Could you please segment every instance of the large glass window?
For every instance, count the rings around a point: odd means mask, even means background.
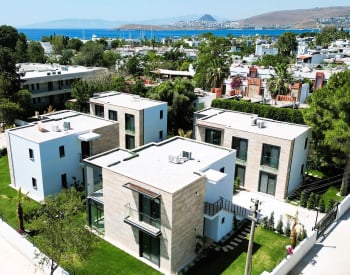
[[[104,232],[104,206],[101,204],[89,199],[88,203],[89,207],[89,226],[99,231],[100,232]]]
[[[134,115],[130,114],[125,114],[125,130],[133,133],[135,132],[135,119]]]
[[[125,139],[126,149],[134,149],[135,147],[135,137],[131,135],[125,135]]]
[[[109,113],[109,119],[112,120],[117,121],[117,111],[111,110],[110,109],[108,115]]]
[[[280,147],[267,144],[263,144],[261,160],[261,165],[269,166],[269,167],[273,168],[278,169],[279,162],[280,148]]]
[[[238,159],[246,161],[247,159],[247,158],[248,140],[246,139],[236,137],[232,137],[232,143],[231,148],[237,150],[237,152],[236,156]]]
[[[235,179],[239,178],[240,182],[240,186],[244,186],[245,178],[245,170],[246,170],[245,166],[240,165],[236,165],[235,172]]]
[[[95,105],[95,115],[99,117],[102,117],[103,119],[104,115],[104,106],[99,105]]]
[[[158,266],[159,266],[160,262],[160,240],[159,238],[155,238],[141,231],[140,230],[139,239],[140,237],[139,243],[140,241],[140,254],[142,257],[147,259]]]
[[[259,188],[259,192],[261,192],[266,193],[271,195],[275,195],[276,183],[276,175],[264,172],[260,172]]]
[[[140,220],[152,225],[153,226],[157,228],[160,228],[160,201],[158,198],[154,199],[140,193],[139,196],[139,204]]]
[[[205,129],[205,142],[210,143],[216,145],[221,145],[221,131],[212,129]]]

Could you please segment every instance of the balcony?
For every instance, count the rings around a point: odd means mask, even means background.
[[[158,237],[161,235],[160,226],[160,218],[154,218],[141,212],[131,208],[129,203],[125,206],[125,215],[124,222],[154,237]]]
[[[262,166],[266,166],[277,170],[278,168],[279,162],[279,158],[274,158],[266,156],[262,156],[261,163]]]

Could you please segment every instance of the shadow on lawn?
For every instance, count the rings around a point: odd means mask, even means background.
[[[209,275],[218,275],[223,273],[242,253],[247,252],[249,240],[244,238],[239,244],[232,249],[226,249],[227,253],[222,248],[218,251],[211,249],[208,253],[206,257],[202,259],[195,263],[196,264],[184,273],[186,275],[200,275],[204,274]],[[243,230],[250,226],[246,225],[237,232],[235,233],[220,246],[222,247],[226,247],[230,245],[230,242],[234,241],[238,236],[242,234]],[[253,248],[253,254],[260,248],[259,244],[254,243]]]

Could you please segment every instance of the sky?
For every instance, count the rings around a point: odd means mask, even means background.
[[[232,20],[237,20],[246,18],[268,12],[282,10],[305,9],[319,7],[342,6],[350,6],[350,0],[252,0],[248,1],[226,0],[136,0],[29,0],[2,0],[0,6],[0,25],[10,25],[16,27],[20,27],[31,24],[64,19],[102,19],[112,21],[120,21],[131,22],[156,19],[173,18],[190,15],[199,15],[210,14],[216,18]]]

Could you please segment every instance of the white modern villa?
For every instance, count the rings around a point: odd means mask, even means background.
[[[102,93],[89,99],[90,105],[90,113],[97,116],[119,122],[120,146],[121,148],[132,149],[141,146],[150,142],[156,142],[161,141],[167,138],[167,102],[163,102],[141,97],[137,95],[117,92],[108,92],[106,93]]]
[[[24,194],[28,192],[28,196],[37,201],[43,201],[46,196],[55,194],[66,188],[75,184],[82,185],[84,178],[84,170],[81,164],[82,159],[105,151],[119,146],[119,142],[118,123],[116,122],[72,111],[60,111],[42,116],[40,121],[28,124],[24,126],[7,130],[7,150],[8,150],[11,185],[16,189],[20,188]]]
[[[32,106],[39,108],[46,107],[50,105],[57,106],[64,106],[65,101],[71,98],[71,86],[73,82],[80,79],[84,79],[105,74],[109,71],[106,68],[96,67],[72,66],[55,64],[27,63],[19,63],[17,66],[21,81],[21,88],[29,90],[32,94]]]
[[[218,145],[237,150],[235,178],[239,177],[241,185],[244,189],[265,193],[280,199],[286,199],[290,193],[302,183],[306,167],[311,131],[309,126],[289,123],[263,118],[257,117],[257,115],[213,108],[209,108],[195,113],[194,132],[196,140]]]
[[[218,241],[228,234],[233,228],[233,211],[222,207],[214,207],[218,201],[223,201],[232,206],[234,172],[235,164],[236,150],[226,148],[180,137],[175,137],[158,143],[150,143],[133,150],[117,149],[102,153],[84,160],[87,192],[88,198],[88,218],[89,226],[103,234],[106,240],[137,258],[166,274],[175,274],[195,258],[196,236],[204,235],[214,241]]]

